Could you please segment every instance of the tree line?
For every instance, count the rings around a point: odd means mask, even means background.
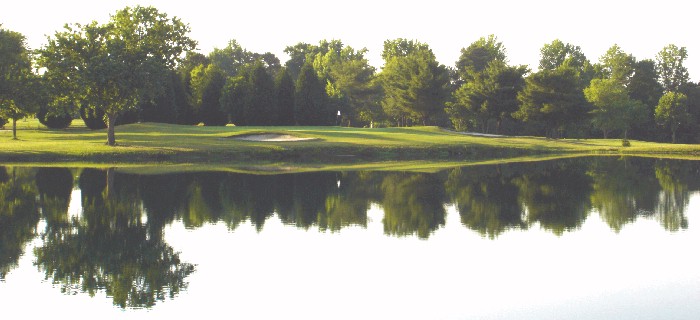
[[[21,34],[1,28],[0,71],[0,118],[14,121],[32,114],[50,128],[65,128],[79,115],[91,129],[108,128],[108,144],[114,144],[114,126],[138,121],[211,126],[228,125],[337,125],[362,127],[436,125],[461,131],[554,137],[619,137],[655,141],[700,142],[700,84],[692,83],[684,63],[688,54],[686,49],[672,44],[663,48],[654,59],[638,59],[615,44],[593,64],[578,46],[558,40],[542,45],[538,70],[531,70],[527,65],[509,65],[505,46],[493,35],[481,38],[462,49],[454,67],[440,64],[428,44],[413,40],[397,39],[385,41],[381,56],[384,62],[381,70],[372,67],[366,58],[367,48],[356,50],[338,40],[322,40],[317,44],[300,43],[284,48],[290,59],[283,64],[274,54],[249,52],[233,39],[225,48],[217,48],[205,55],[194,51],[197,43],[188,37],[189,26],[150,7],[138,7],[121,9],[106,23],[72,24],[50,37],[47,45],[36,51],[29,51]]]

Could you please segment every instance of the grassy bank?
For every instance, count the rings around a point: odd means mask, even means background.
[[[490,137],[467,135],[434,127],[392,128],[372,129],[333,127],[202,127],[147,123],[117,126],[117,147],[105,146],[106,134],[104,130],[91,131],[78,124],[64,130],[50,130],[42,127],[34,120],[19,122],[18,140],[12,140],[10,128],[0,131],[0,162],[43,162],[130,163],[216,164],[237,163],[261,166],[276,164],[302,163],[311,166],[318,163],[328,167],[334,164],[361,165],[365,163],[402,162],[442,162],[487,161],[522,157],[564,155],[574,156],[594,154],[617,155],[666,156],[700,158],[700,145],[659,144],[632,140],[630,147],[622,147],[619,139],[566,139],[554,140],[536,137]],[[234,137],[257,133],[279,133],[315,140],[294,142],[284,141],[276,142],[242,141]]]

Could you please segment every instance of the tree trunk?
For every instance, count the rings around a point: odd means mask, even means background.
[[[623,132],[624,140],[627,140],[628,138],[628,129],[625,129]]]
[[[106,172],[106,180],[105,199],[110,198],[114,192],[114,168],[108,168]]]
[[[107,145],[112,146],[116,145],[115,132],[115,125],[117,116],[115,115],[107,115],[107,119],[108,119],[107,127],[108,132],[107,133]]]
[[[608,137],[608,130],[605,130],[604,128],[603,132],[604,136],[604,139],[607,139]]]
[[[676,130],[673,130],[672,133],[672,143],[675,144],[676,142]]]
[[[17,140],[17,128],[16,124],[17,120],[13,118],[12,120],[13,124],[12,130],[13,134],[13,140]]]

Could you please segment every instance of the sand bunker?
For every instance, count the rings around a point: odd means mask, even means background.
[[[315,138],[303,138],[290,135],[286,134],[281,134],[267,133],[265,134],[256,134],[236,136],[232,137],[237,140],[252,141],[275,142],[284,142],[305,141],[318,140]]]

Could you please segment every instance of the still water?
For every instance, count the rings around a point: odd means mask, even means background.
[[[700,304],[700,162],[634,158],[587,158],[528,163],[458,168],[435,173],[395,172],[325,172],[296,174],[258,175],[218,172],[163,174],[139,174],[120,169],[0,167],[0,315],[7,316],[102,318],[203,317],[261,319],[698,319]]]

